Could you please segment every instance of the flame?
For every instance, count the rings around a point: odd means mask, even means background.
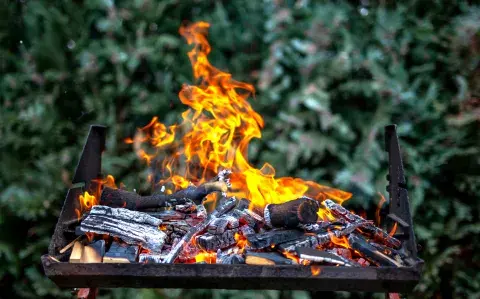
[[[189,107],[182,115],[182,123],[167,126],[154,117],[146,126],[138,129],[134,137],[124,140],[128,143],[132,144],[138,156],[151,165],[160,161],[164,177],[158,184],[171,184],[174,190],[186,187],[189,182],[201,183],[212,178],[222,169],[229,169],[233,171],[231,178],[232,190],[229,195],[247,198],[256,206],[262,207],[269,203],[281,203],[306,195],[321,200],[329,198],[340,203],[350,198],[351,194],[343,191],[320,185],[314,182],[289,177],[275,178],[275,168],[266,162],[259,170],[249,164],[247,157],[248,145],[253,138],[261,138],[261,130],[264,125],[263,118],[252,108],[247,99],[255,93],[254,87],[250,84],[233,80],[231,74],[220,70],[211,65],[207,57],[211,50],[207,37],[207,32],[210,25],[204,21],[185,26],[181,26],[179,32],[193,48],[188,54],[192,65],[194,78],[198,81],[197,85],[184,84],[179,94],[180,101]],[[329,215],[321,214],[322,218],[329,219]]]
[[[397,229],[398,224],[399,223],[395,222],[390,232],[389,231],[389,235],[393,237]]]
[[[291,259],[295,264],[299,264],[300,262],[300,261],[299,257],[294,254],[290,253],[291,252],[284,251],[283,254],[286,258]]]
[[[238,253],[243,253],[245,250],[245,248],[248,244],[248,240],[242,235],[238,233],[235,233],[234,238],[236,242],[236,245],[239,249]]]
[[[96,183],[96,189],[93,195],[88,190],[78,196],[78,199],[80,207],[74,210],[76,214],[78,219],[80,219],[84,212],[88,211],[94,206],[99,204],[99,200],[102,186],[106,186],[117,190],[117,186],[115,182],[115,178],[111,175],[107,175],[106,179],[95,179],[91,181]]]
[[[211,264],[215,264],[216,262],[216,254],[217,253],[213,252],[202,251],[195,256],[195,260],[197,262],[195,263],[204,262]]]
[[[317,265],[313,265],[309,268],[311,268],[311,272],[313,276],[318,276],[321,272],[321,267]]]
[[[330,239],[332,243],[340,247],[350,249],[351,247],[346,236],[337,237],[335,234],[329,231],[328,234],[329,232]]]
[[[376,213],[375,212],[376,222],[377,226],[379,226],[381,222],[380,214],[381,210],[381,209],[383,205],[386,201],[386,200],[383,195],[379,192],[378,193],[379,197],[380,195],[380,200],[377,206]]]

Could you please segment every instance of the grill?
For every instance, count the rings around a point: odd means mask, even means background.
[[[223,289],[278,289],[326,291],[406,292],[410,292],[420,279],[423,261],[417,257],[417,247],[413,230],[413,224],[410,212],[408,194],[398,139],[395,125],[385,126],[385,148],[388,153],[389,170],[387,190],[390,198],[388,218],[399,224],[394,237],[402,241],[402,246],[408,257],[408,267],[366,267],[356,268],[340,266],[321,266],[319,275],[313,275],[310,267],[299,265],[259,265],[185,264],[117,263],[68,263],[68,254],[58,254],[59,250],[76,238],[74,226],[78,222],[75,210],[79,208],[77,197],[86,190],[95,189],[95,179],[101,177],[101,155],[105,149],[106,127],[92,124],[72,182],[72,187],[68,191],[47,254],[42,256],[42,263],[46,275],[60,287],[71,288],[109,288],[122,287],[145,288],[184,288],[191,289],[200,288]]]

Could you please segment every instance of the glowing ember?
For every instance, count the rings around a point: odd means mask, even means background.
[[[216,253],[214,252],[209,252],[203,251],[205,252],[201,252],[195,256],[195,259],[196,263],[205,262],[211,264],[212,264],[216,263]]]
[[[312,275],[314,276],[318,276],[321,272],[321,267],[316,265],[313,265],[310,267]]]

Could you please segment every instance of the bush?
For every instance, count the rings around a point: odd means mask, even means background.
[[[177,32],[183,20],[206,20],[212,24],[209,39],[213,47],[210,59],[214,65],[232,73],[235,79],[257,84],[257,96],[251,103],[266,121],[262,139],[254,141],[250,149],[250,160],[259,165],[267,161],[276,167],[278,176],[298,176],[338,187],[355,193],[347,207],[372,209],[378,201],[377,191],[385,190],[386,156],[383,150],[383,125],[397,123],[406,167],[416,233],[423,250],[420,255],[425,261],[424,276],[415,291],[415,297],[479,297],[480,277],[474,266],[479,264],[479,199],[480,194],[479,139],[479,28],[480,8],[465,1],[408,1],[358,5],[348,1],[212,1],[141,0],[127,1],[50,1],[39,1],[6,1],[0,8],[0,95],[3,106],[0,113],[0,231],[0,289],[4,297],[69,297],[68,292],[59,289],[42,274],[40,256],[45,253],[90,123],[100,123],[109,126],[103,169],[131,188],[144,184],[145,167],[122,140],[157,114],[167,124],[178,122],[183,106],[176,97],[181,85],[192,80],[186,45]],[[305,292],[178,291],[166,293],[160,290],[101,292],[104,297],[126,298],[183,297],[246,298],[309,297]],[[369,295],[336,294],[340,297]]]

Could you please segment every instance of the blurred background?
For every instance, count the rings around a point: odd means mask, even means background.
[[[69,0],[17,1],[2,0],[0,11],[0,298],[70,298],[70,290],[60,290],[43,275],[40,258],[46,251],[90,125],[94,123],[108,125],[107,148],[103,160],[103,172],[112,174],[129,189],[145,186],[146,168],[123,139],[134,134],[135,128],[147,124],[155,114],[166,124],[178,123],[185,108],[176,96],[183,83],[193,83],[191,67],[186,54],[189,48],[177,32],[182,22],[204,20],[211,23],[209,39],[213,49],[209,60],[216,66],[231,73],[235,79],[254,84],[258,92],[250,103],[266,119],[262,139],[251,141],[249,160],[258,167],[267,161],[276,167],[278,176],[294,176],[312,180],[352,192],[354,197],[344,205],[351,209],[364,209],[371,215],[385,190],[387,170],[382,128],[391,122],[398,125],[417,239],[422,247],[420,257],[425,260],[424,275],[411,298],[480,298],[480,200],[480,8],[471,1],[291,1]],[[100,291],[100,298],[312,298],[319,294],[296,291],[148,290],[117,289]],[[373,294],[338,293],[327,296],[333,298],[370,298]]]

